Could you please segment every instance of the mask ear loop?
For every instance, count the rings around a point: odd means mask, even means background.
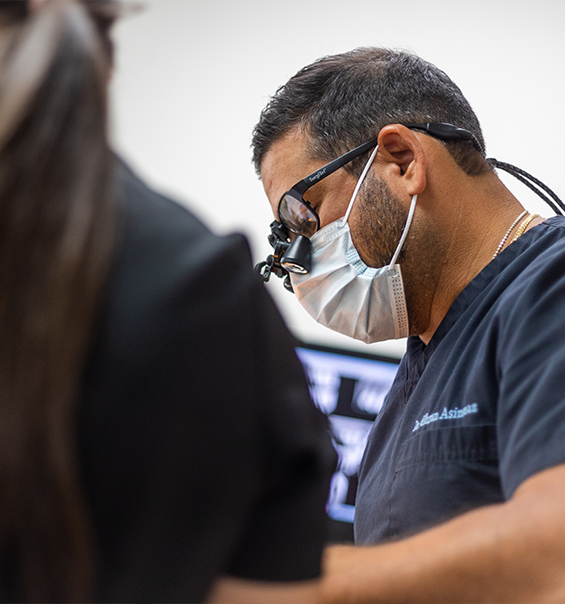
[[[418,195],[416,194],[412,196],[411,204],[405,227],[404,228],[401,238],[388,268],[392,269],[396,262],[404,243],[408,233],[413,217],[415,211],[416,203]]]
[[[378,145],[377,145],[368,160],[359,178],[344,216],[342,219],[342,225],[346,224],[352,209],[353,205],[359,190],[363,183],[368,171],[370,168],[378,151]],[[408,216],[401,238],[389,266],[389,270],[395,265],[408,233],[413,217],[415,210],[418,195],[416,193],[412,198]]]
[[[368,160],[359,178],[353,193],[347,209],[345,214],[342,220],[343,224],[347,223],[350,213],[352,209],[354,200],[355,200],[359,190],[369,170],[378,151],[378,145],[377,145]]]

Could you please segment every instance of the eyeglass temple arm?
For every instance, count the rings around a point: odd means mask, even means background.
[[[301,195],[309,188],[315,184],[322,178],[328,176],[360,155],[377,145],[378,139],[376,138],[361,145],[341,156],[312,173],[295,185],[292,189]],[[402,125],[408,128],[421,130],[434,137],[444,140],[467,140],[471,141],[480,149],[481,147],[473,134],[466,130],[447,123],[428,123],[424,124],[410,123]]]
[[[294,186],[292,189],[301,195],[309,188],[318,182],[318,181],[334,172],[354,159],[363,153],[369,150],[377,145],[378,139],[374,139],[359,146],[334,160],[312,173]]]
[[[481,153],[483,150],[477,138],[469,131],[465,129],[457,127],[451,124],[445,123],[429,123],[423,124],[408,123],[404,124],[407,128],[421,130],[433,137],[443,140],[464,140],[473,142],[473,143]]]

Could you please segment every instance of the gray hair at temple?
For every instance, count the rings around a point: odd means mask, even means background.
[[[388,124],[443,122],[468,130],[474,135],[480,149],[473,142],[456,140],[442,141],[459,166],[469,175],[478,175],[491,170],[485,158],[485,145],[480,125],[475,113],[457,85],[442,71],[434,65],[411,53],[383,48],[359,48],[346,53],[324,57],[303,68],[284,85],[280,87],[262,112],[258,123],[254,128],[252,142],[254,167],[259,175],[263,158],[274,143],[296,127],[301,128],[309,137],[309,154],[314,159],[329,161],[365,142],[376,137],[381,129]],[[358,176],[366,160],[366,153],[344,168]]]

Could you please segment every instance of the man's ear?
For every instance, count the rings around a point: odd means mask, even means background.
[[[390,175],[395,179],[394,188],[405,189],[408,195],[421,194],[426,186],[426,160],[423,148],[418,138],[413,131],[406,127],[398,124],[393,124],[384,127],[379,133],[378,139],[379,151],[379,160],[388,164]]]

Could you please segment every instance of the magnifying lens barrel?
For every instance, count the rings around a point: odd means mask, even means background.
[[[307,274],[311,269],[312,258],[311,249],[311,241],[306,237],[299,234],[291,243],[279,262],[287,271],[299,274]]]

